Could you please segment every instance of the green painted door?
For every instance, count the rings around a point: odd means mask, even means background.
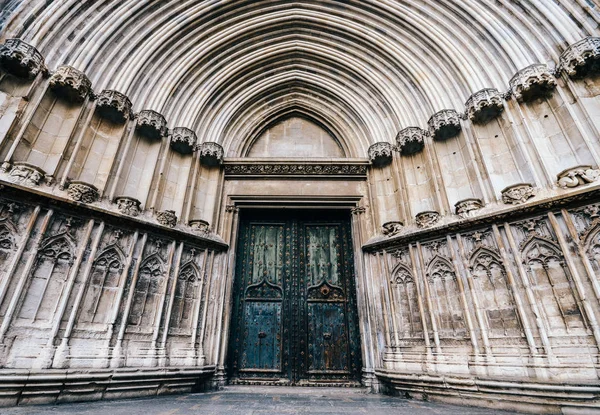
[[[240,227],[234,288],[234,300],[229,358],[229,375],[232,383],[290,384],[354,383],[360,380],[361,365],[354,282],[354,272],[349,213],[310,211],[306,212],[291,212],[286,216],[274,217],[273,212],[265,214],[243,212]]]

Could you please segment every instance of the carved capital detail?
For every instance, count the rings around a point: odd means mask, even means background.
[[[382,226],[382,234],[386,236],[391,237],[396,235],[402,232],[404,226],[403,222],[399,221],[391,221],[384,223]]]
[[[156,213],[156,219],[158,222],[160,224],[167,227],[172,227],[176,226],[177,222],[177,217],[174,210],[166,210],[164,211],[160,211]]]
[[[69,185],[67,191],[68,195],[72,200],[88,204],[92,203],[98,200],[99,196],[98,189],[94,186],[90,184],[84,182],[78,181],[72,181]]]
[[[567,73],[571,78],[581,78],[593,73],[600,72],[600,37],[587,37],[575,43],[563,52],[560,58],[560,69]]]
[[[366,212],[366,208],[362,206],[355,206],[357,207],[352,207],[350,210],[352,215],[358,215],[362,214]]]
[[[16,77],[30,79],[34,78],[40,73],[47,73],[47,69],[43,57],[36,48],[26,43],[19,39],[7,39],[4,44],[0,48],[0,63],[5,70]]]
[[[517,72],[510,81],[510,86],[513,94],[519,102],[527,102],[542,97],[550,95],[557,85],[556,79],[545,64],[533,64]]]
[[[396,137],[396,141],[398,149],[402,155],[409,155],[417,153],[423,150],[426,136],[428,132],[418,127],[408,127],[401,130]]]
[[[139,133],[153,140],[158,140],[167,134],[167,122],[163,115],[153,110],[141,110],[136,116],[137,120],[136,127]]]
[[[131,117],[132,104],[127,96],[117,91],[111,90],[103,90],[98,96],[96,102],[96,107],[99,114],[104,118],[116,123],[122,123]]]
[[[182,154],[189,154],[193,153],[196,144],[197,138],[195,132],[190,129],[183,127],[176,127],[172,130],[170,146],[173,150],[178,152]]]
[[[583,165],[570,168],[563,171],[557,175],[558,185],[562,188],[572,188],[594,182],[600,177],[600,170],[588,165]]]
[[[224,155],[224,151],[223,147],[219,144],[215,142],[202,142],[198,147],[200,154],[200,159],[202,163],[207,166],[216,166],[220,165],[223,161]]]
[[[456,111],[452,109],[445,109],[434,114],[428,121],[429,132],[435,141],[443,141],[452,138],[459,134],[461,130],[461,126],[460,122],[461,118],[460,114]]]
[[[496,89],[488,88],[479,91],[470,96],[465,105],[468,118],[475,123],[480,124],[484,124],[499,116],[504,110],[504,99],[502,94]]]
[[[116,197],[115,202],[120,213],[134,217],[139,215],[141,211],[140,207],[141,203],[140,201],[134,198],[126,196]]]
[[[388,164],[392,161],[393,155],[393,147],[391,143],[385,142],[378,142],[370,146],[368,150],[368,156],[373,165],[379,167],[384,166]]]
[[[525,203],[529,199],[535,196],[536,190],[531,184],[527,183],[520,183],[507,187],[501,191],[503,203],[507,204],[511,204],[515,205]]]
[[[474,198],[469,198],[457,202],[455,205],[456,213],[463,218],[472,217],[474,212],[484,207],[484,203],[480,199]]]
[[[415,218],[416,219],[416,223],[419,228],[425,228],[430,227],[438,223],[441,218],[439,212],[435,211],[425,211],[417,214]]]
[[[74,101],[79,103],[84,101],[87,96],[92,92],[92,86],[90,81],[84,73],[70,66],[64,65],[58,67],[56,71],[52,75],[49,81],[50,88],[59,96],[64,99]]]
[[[10,171],[9,176],[9,181],[27,186],[35,186],[39,185],[41,181],[45,178],[46,174],[43,170],[33,165],[27,163],[19,162],[15,162]]]
[[[206,221],[201,219],[191,219],[188,224],[192,229],[192,230],[201,234],[208,234],[210,231],[210,226],[209,222]]]

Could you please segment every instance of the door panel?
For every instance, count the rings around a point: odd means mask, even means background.
[[[361,367],[354,286],[353,262],[349,215],[331,217],[331,213],[310,216],[324,218],[320,220],[307,219],[298,211],[286,218],[276,221],[273,214],[263,217],[242,217],[237,257],[231,341],[228,368],[232,383],[309,384],[328,382],[351,382],[359,380]]]

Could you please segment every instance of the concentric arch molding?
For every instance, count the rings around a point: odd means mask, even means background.
[[[271,161],[263,160],[243,161],[225,161],[223,165],[225,175],[230,176],[320,176],[353,177],[366,177],[369,164],[368,159],[351,159],[353,160],[333,161]]]

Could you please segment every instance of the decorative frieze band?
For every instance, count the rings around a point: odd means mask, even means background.
[[[330,175],[353,176],[366,176],[368,167],[368,164],[322,164],[318,163],[312,164],[295,164],[291,163],[281,164],[253,164],[238,163],[234,164],[224,164],[224,171],[226,175]]]

